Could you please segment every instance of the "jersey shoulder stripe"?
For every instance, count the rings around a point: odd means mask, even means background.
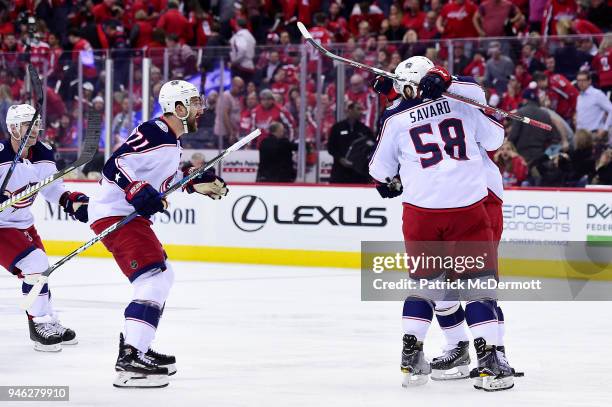
[[[28,154],[28,159],[34,164],[40,162],[55,162],[54,154],[51,146],[43,142],[39,141],[33,146],[32,146]]]
[[[7,163],[11,163],[13,160],[15,156],[15,152],[13,150],[11,145],[10,140],[2,140],[4,141],[0,141],[0,165]]]

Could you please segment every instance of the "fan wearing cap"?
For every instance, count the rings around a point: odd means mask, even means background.
[[[163,112],[162,116],[140,124],[104,165],[99,193],[91,200],[90,209],[91,228],[97,235],[135,210],[139,216],[102,240],[124,274],[128,278],[134,289],[132,298],[125,310],[125,328],[120,337],[119,355],[115,367],[119,374],[113,385],[120,387],[162,387],[168,384],[168,375],[175,372],[174,357],[159,354],[150,349],[163,308],[174,279],[174,274],[163,247],[151,226],[155,219],[154,214],[165,211],[166,203],[161,194],[193,168],[179,169],[182,151],[180,137],[186,133],[196,131],[198,118],[203,114],[204,103],[197,88],[186,81],[173,80],[160,87],[159,102]],[[205,172],[192,180],[185,188],[188,193],[196,192],[216,200],[226,195],[228,190],[224,181],[210,172]]]
[[[0,203],[8,199],[58,171],[54,161],[54,154],[49,145],[38,140],[40,120],[33,121],[36,110],[28,104],[12,105],[7,111],[6,125],[11,137],[7,140],[0,141],[0,180],[4,180],[30,124],[32,124],[31,132],[24,149],[9,180],[3,195],[0,195]],[[30,209],[35,200],[36,194],[12,205],[0,213],[0,265],[22,280],[22,293],[27,294],[31,289],[39,274],[45,271],[49,265],[43,244],[34,225],[34,218]],[[53,308],[48,285],[46,283],[34,304],[27,313],[30,336],[36,351],[60,351],[62,345],[77,344],[76,334],[71,330],[61,325]],[[40,191],[43,196],[51,205],[60,205],[66,213],[82,222],[87,222],[87,208],[89,197],[79,192],[70,192],[66,190],[62,181],[58,180]]]

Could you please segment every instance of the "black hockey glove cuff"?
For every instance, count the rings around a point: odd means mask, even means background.
[[[424,99],[437,99],[441,97],[443,93],[447,91],[452,82],[452,77],[446,69],[440,66],[435,67],[430,69],[420,81],[418,89],[420,93],[420,97]]]
[[[382,198],[394,198],[402,194],[403,188],[400,177],[396,176],[392,179],[387,176],[386,183],[376,182],[376,188]]]
[[[88,223],[88,207],[89,197],[81,192],[72,192],[66,191],[60,196],[59,203],[66,213],[72,217],[72,218],[84,223]]]

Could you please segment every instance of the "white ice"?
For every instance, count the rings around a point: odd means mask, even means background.
[[[609,373],[612,362],[610,302],[514,302],[504,304],[507,331],[506,342],[510,362],[527,376],[515,380],[516,388],[505,392],[486,393],[473,389],[470,381],[431,382],[420,388],[405,390],[400,385],[399,359],[401,348],[401,302],[360,302],[360,278],[357,270],[173,262],[176,274],[176,282],[167,304],[154,346],[159,351],[176,355],[178,372],[164,389],[117,389],[112,387],[119,334],[123,324],[123,311],[131,296],[130,285],[110,260],[81,258],[72,261],[57,271],[51,278],[53,298],[63,323],[76,330],[80,343],[55,354],[34,352],[30,343],[25,315],[17,307],[20,291],[20,282],[4,271],[0,276],[0,312],[2,345],[0,349],[0,385],[70,385],[70,403],[18,402],[17,406],[67,405],[72,406],[281,406],[285,407],[372,406],[399,407],[408,406],[609,406],[612,398]],[[429,332],[425,350],[429,358],[437,354],[443,341],[435,321]],[[0,402],[3,407],[12,403]]]

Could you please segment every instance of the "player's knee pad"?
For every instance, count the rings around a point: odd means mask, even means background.
[[[163,305],[169,293],[172,283],[169,278],[163,275],[166,273],[158,269],[145,273],[132,282],[134,289],[133,299],[136,301],[148,301],[156,303],[160,309]]]
[[[436,315],[446,316],[451,315],[457,311],[461,306],[460,301],[435,301],[435,311]]]
[[[166,270],[162,273],[164,278],[165,278],[168,289],[172,287],[174,282],[175,276],[175,272],[174,274],[173,268],[170,263],[166,262]]]
[[[47,270],[49,266],[48,258],[46,254],[43,250],[37,248],[31,252],[25,257],[16,263],[15,265],[21,272],[25,279],[28,275],[35,274],[40,274]],[[34,281],[36,280],[37,276],[36,276]],[[33,284],[32,282],[27,284]]]

